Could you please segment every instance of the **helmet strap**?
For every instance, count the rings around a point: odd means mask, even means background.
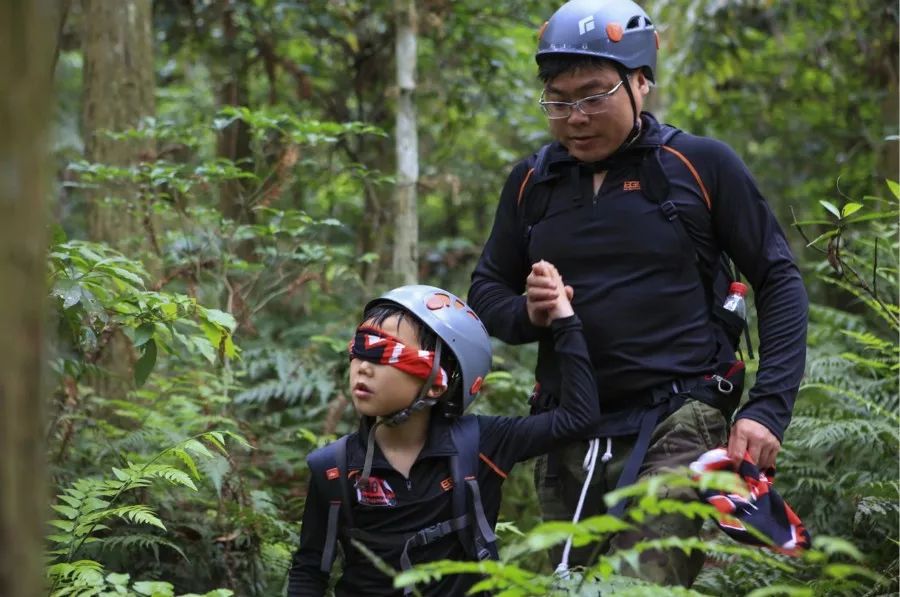
[[[638,112],[634,95],[630,85],[630,80],[625,67],[617,62],[614,62],[614,65],[619,74],[629,98],[632,109],[633,117],[633,121],[632,128],[622,145],[613,153],[613,155],[630,147],[637,139],[641,131],[641,123],[640,116]]]
[[[380,418],[375,423],[369,430],[365,460],[363,469],[358,480],[359,485],[366,486],[370,476],[374,454],[375,431],[379,425],[384,424],[391,427],[401,424],[409,419],[413,413],[432,406],[437,402],[437,398],[431,398],[427,396],[440,370],[440,360],[442,349],[442,341],[437,337],[434,353],[434,360],[430,374],[416,397],[408,407]]]

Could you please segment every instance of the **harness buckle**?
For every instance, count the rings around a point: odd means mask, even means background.
[[[446,528],[446,523],[439,523],[422,529],[416,533],[417,544],[421,546],[429,544],[445,536],[450,531]]]
[[[678,209],[672,201],[666,201],[662,203],[661,202],[660,207],[666,217],[668,221],[672,222],[678,218]]]

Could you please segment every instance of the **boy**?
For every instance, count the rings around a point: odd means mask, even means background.
[[[337,541],[345,552],[343,574],[334,591],[339,596],[399,595],[391,580],[349,541],[356,538],[394,569],[407,569],[416,563],[443,559],[474,560],[496,557],[493,532],[501,501],[501,485],[512,465],[548,451],[560,441],[589,436],[598,422],[597,392],[581,328],[556,269],[545,261],[533,265],[534,275],[551,279],[559,290],[555,301],[548,302],[547,313],[562,372],[562,397],[558,409],[529,417],[478,416],[461,414],[477,395],[491,362],[490,340],[480,320],[460,299],[445,291],[429,286],[405,286],[369,303],[350,349],[350,387],[354,406],[362,417],[359,430],[309,455],[311,478],[303,519],[301,541],[289,574],[288,597],[325,594]],[[419,589],[423,595],[443,596],[462,595],[479,579],[472,575],[450,575]]]

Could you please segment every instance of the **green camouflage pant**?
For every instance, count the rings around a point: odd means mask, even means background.
[[[647,454],[639,471],[639,479],[680,466],[687,466],[705,451],[724,444],[727,438],[728,425],[724,416],[719,410],[696,400],[688,400],[682,407],[658,424],[653,432]],[[588,442],[580,441],[566,445],[555,454],[556,477],[547,475],[548,455],[540,456],[535,465],[535,482],[544,520],[571,520],[586,474],[581,468]],[[704,554],[694,551],[690,555],[676,549],[663,551],[648,551],[641,554],[638,570],[623,570],[625,574],[663,585],[679,585],[690,587],[705,561]],[[614,438],[612,445],[613,458],[604,466],[599,457],[583,508],[581,519],[605,512],[603,495],[614,488],[631,452],[635,436]],[[601,547],[599,553],[624,549],[643,539],[670,536],[689,537],[699,533],[702,522],[675,515],[663,515],[645,521],[639,529],[618,534]],[[598,546],[591,545],[571,551],[569,566],[588,565],[588,560]],[[660,497],[684,500],[697,500],[696,492],[688,488],[666,489]],[[562,550],[561,546],[550,551],[554,565],[560,561]],[[607,444],[601,439],[601,454]]]

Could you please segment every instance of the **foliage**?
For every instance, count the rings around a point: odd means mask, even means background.
[[[135,364],[135,382],[141,386],[156,364],[158,350],[185,355],[201,355],[211,364],[218,358],[233,358],[238,354],[232,339],[236,324],[231,314],[201,306],[196,300],[185,295],[151,291],[146,288],[147,275],[142,265],[101,244],[70,240],[54,245],[50,253],[50,277],[62,334],[68,348],[62,369],[76,380],[83,375],[84,366],[95,363],[109,338],[118,333],[129,333],[134,349],[140,349],[142,354]]]
[[[50,574],[56,595],[279,595],[297,539],[307,480],[305,454],[355,425],[345,396],[346,344],[364,303],[390,282],[384,264],[391,245],[393,91],[393,21],[388,2],[231,2],[156,0],[154,27],[157,64],[156,114],[129,130],[101,132],[115,139],[148,141],[154,152],[127,166],[85,162],[78,113],[82,62],[77,47],[79,9],[74,6],[57,69],[59,100],[57,151],[60,202],[48,270],[55,324],[51,357],[55,374],[47,437],[57,516],[48,530]],[[780,460],[779,487],[816,537],[815,551],[799,562],[717,540],[695,592],[649,586],[619,574],[648,544],[602,558],[564,580],[551,575],[544,548],[574,533],[580,543],[605,538],[621,523],[604,517],[573,525],[541,525],[528,468],[520,465],[506,482],[500,525],[504,559],[497,563],[433,563],[403,577],[405,581],[475,569],[492,571],[489,590],[511,595],[565,592],[632,594],[853,594],[896,590],[897,556],[897,201],[867,197],[890,129],[882,109],[896,85],[896,9],[870,0],[847,3],[658,0],[647,7],[662,27],[661,78],[653,109],[684,129],[725,139],[742,154],[784,223],[793,204],[810,248],[800,256],[813,298],[808,373]],[[462,293],[490,225],[498,191],[511,164],[543,141],[546,126],[534,104],[539,94],[532,56],[536,28],[556,7],[545,2],[418,2],[420,31],[418,90],[422,280]],[[495,344],[494,370],[475,409],[488,414],[524,414],[536,350]],[[87,240],[88,201],[101,200],[138,217],[141,237],[118,249]],[[108,385],[107,356],[122,350],[130,378],[124,385]],[[660,500],[643,484],[631,515],[680,506]],[[219,449],[228,436],[243,437],[252,448]],[[665,539],[665,545],[682,549],[701,548],[695,541]]]
[[[159,560],[159,547],[165,546],[187,560],[185,553],[175,544],[163,536],[132,531],[132,526],[150,526],[165,532],[167,528],[151,507],[141,504],[120,504],[125,494],[139,489],[151,487],[157,479],[174,486],[181,486],[197,491],[193,478],[200,478],[196,458],[212,459],[213,455],[205,443],[227,456],[225,441],[226,434],[247,445],[244,439],[231,432],[210,431],[185,440],[163,451],[147,462],[139,464],[130,462],[124,467],[111,469],[114,478],[99,479],[87,477],[77,480],[59,494],[53,508],[62,518],[49,521],[56,531],[46,538],[54,547],[47,553],[55,561],[48,568],[51,595],[108,595],[123,594],[130,590],[141,595],[174,595],[171,584],[145,581],[128,586],[130,574],[104,573],[102,564],[92,560],[76,560],[87,546],[93,550],[153,550]],[[209,597],[227,597],[232,592],[224,590],[207,593]],[[128,525],[123,528],[113,528],[116,518]],[[167,462],[180,461],[187,471]]]
[[[670,0],[658,0],[656,23],[663,23],[661,87],[670,101],[665,118],[697,134],[704,134],[727,141],[748,163],[766,197],[771,198],[783,222],[789,219],[788,206],[794,206],[803,217],[812,214],[818,205],[809,198],[839,199],[841,192],[858,197],[873,187],[874,175],[896,131],[896,120],[890,120],[890,93],[896,95],[898,8],[875,0],[853,0],[845,3],[738,1],[701,0],[687,4]],[[881,174],[896,176],[895,163]],[[840,173],[839,191],[833,182]]]
[[[484,575],[471,591],[487,590],[490,594],[517,597],[552,595],[592,595],[608,593],[639,596],[737,594],[730,591],[707,593],[671,587],[661,587],[627,576],[627,569],[638,569],[640,554],[648,550],[699,550],[765,571],[777,590],[772,591],[745,589],[747,595],[784,594],[813,595],[802,580],[814,578],[830,587],[855,588],[883,585],[887,580],[862,565],[863,555],[845,541],[824,536],[817,539],[818,548],[805,552],[801,558],[793,558],[729,542],[673,537],[640,541],[631,547],[600,555],[595,563],[588,567],[553,573],[534,572],[528,560],[550,546],[564,542],[571,535],[575,546],[601,544],[612,535],[661,514],[678,513],[685,516],[713,521],[721,515],[714,507],[697,502],[689,504],[659,497],[665,487],[713,488],[730,491],[736,490],[734,477],[722,474],[706,475],[695,481],[690,480],[687,470],[676,472],[642,481],[606,497],[608,505],[628,495],[633,499],[624,521],[608,515],[595,516],[576,523],[550,522],[539,525],[503,549],[500,561],[466,562],[443,561],[423,563],[395,576],[395,586],[404,587],[435,580],[450,574],[474,573]]]

